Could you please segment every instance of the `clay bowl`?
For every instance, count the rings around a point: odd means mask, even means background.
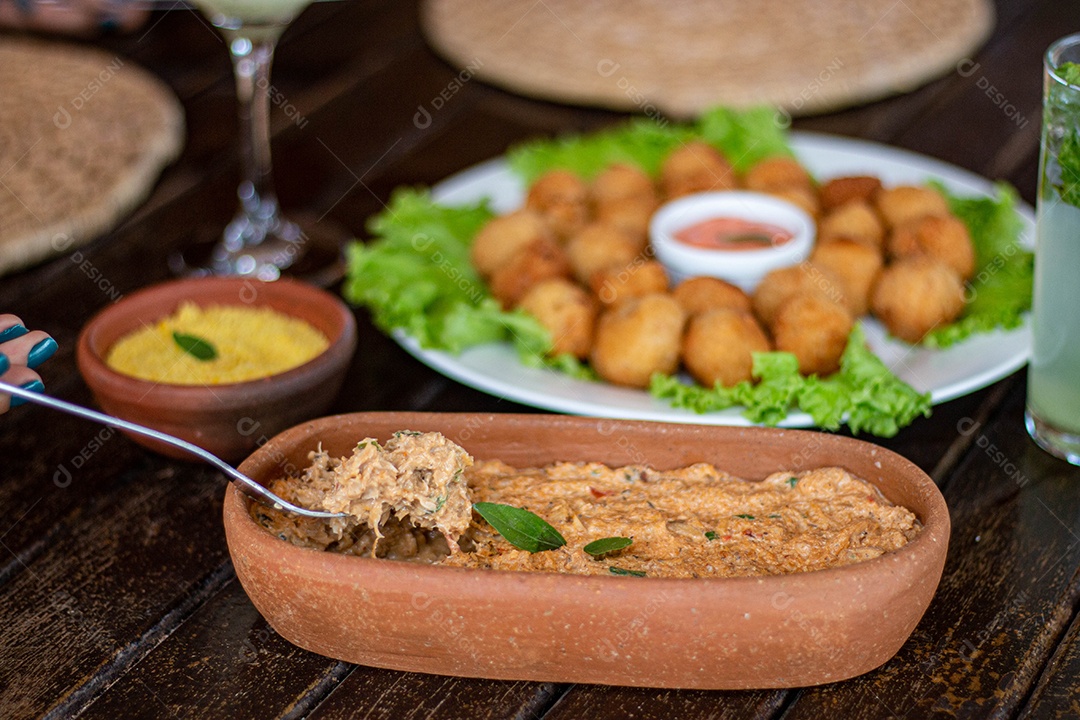
[[[299,282],[283,279],[270,283],[234,277],[188,279],[161,283],[131,294],[95,315],[80,333],[77,349],[78,368],[104,412],[178,436],[230,461],[238,461],[279,431],[326,412],[339,390],[357,341],[355,320],[349,308],[333,295]],[[103,359],[108,349],[123,335],[174,313],[183,300],[203,305],[263,305],[306,321],[329,337],[329,349],[297,368],[269,377],[237,383],[208,386],[167,385],[127,376],[108,368]],[[132,440],[171,457],[188,458],[187,453],[134,434]]]
[[[730,579],[676,579],[532,574],[440,567],[332,554],[295,547],[266,532],[249,517],[246,497],[230,487],[224,503],[224,526],[236,573],[253,603],[279,634],[300,647],[341,660],[390,669],[480,678],[704,689],[781,688],[839,681],[879,667],[897,652],[923,615],[940,580],[951,526],[945,501],[929,477],[901,456],[863,441],[806,431],[665,424],[561,416],[394,413],[358,413],[314,420],[280,434],[246,460],[240,469],[260,482],[280,475],[284,468],[307,466],[306,454],[320,442],[332,454],[345,455],[365,435],[385,439],[395,430],[440,431],[479,459],[499,459],[520,467],[558,461],[594,460],[610,464],[645,463],[662,470],[705,460],[746,479],[760,479],[774,471],[841,465],[877,485],[890,500],[913,510],[925,526],[919,537],[899,551],[856,565],[804,574]]]

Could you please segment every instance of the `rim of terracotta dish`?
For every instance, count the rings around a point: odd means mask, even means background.
[[[898,550],[859,563],[809,572],[724,578],[684,578],[596,576],[554,573],[529,573],[486,569],[481,572],[491,580],[474,582],[504,582],[507,576],[514,576],[520,582],[547,583],[552,576],[595,590],[617,583],[622,587],[640,587],[640,582],[665,591],[718,584],[728,587],[759,585],[765,582],[790,586],[805,585],[831,587],[855,574],[881,576],[882,582],[895,575],[895,562],[917,562],[917,556],[931,556],[931,544],[948,543],[951,524],[947,504],[933,480],[915,464],[899,454],[866,441],[814,431],[760,427],[698,426],[588,417],[511,414],[490,415],[471,413],[383,413],[373,412],[329,416],[304,423],[281,433],[259,448],[238,467],[241,471],[261,482],[262,464],[279,465],[289,453],[280,449],[299,437],[315,437],[313,429],[364,416],[395,416],[401,418],[403,428],[418,425],[409,421],[435,418],[491,418],[501,422],[536,422],[545,417],[556,417],[562,422],[592,427],[598,422],[618,423],[621,427],[645,427],[670,426],[674,428],[700,427],[710,432],[733,435],[813,438],[820,443],[860,448],[873,447],[880,461],[885,461],[906,479],[912,481],[914,493],[924,500],[925,517],[918,517],[924,528],[915,539]],[[371,562],[378,563],[379,572],[414,577],[417,571],[476,575],[478,569],[405,562],[332,553],[296,546],[275,536],[257,524],[248,512],[248,497],[230,482],[224,504],[225,529],[239,533],[235,541],[255,544],[259,555],[318,565],[330,576],[343,577],[341,573],[372,569]]]
[[[143,402],[168,405],[180,408],[205,406],[205,393],[210,390],[216,392],[220,404],[226,404],[228,398],[256,392],[267,401],[290,394],[295,381],[314,375],[331,375],[337,371],[341,352],[353,352],[356,336],[355,319],[350,309],[338,298],[323,290],[298,281],[282,278],[271,282],[235,277],[185,279],[163,282],[136,291],[95,314],[80,333],[77,348],[77,364],[89,384],[99,386],[107,395],[136,398]],[[251,302],[259,306],[274,306],[268,299],[315,304],[325,311],[320,314],[332,332],[321,327],[317,328],[327,336],[329,346],[316,357],[292,369],[269,376],[241,382],[210,385],[174,385],[133,377],[114,370],[106,364],[103,355],[118,338],[136,329],[135,325],[119,330],[109,342],[102,335],[112,334],[118,320],[134,308],[139,322],[153,322],[174,313],[183,300],[202,305],[215,303],[218,293],[232,288],[235,297],[240,298],[240,291],[251,292],[253,286],[258,299]],[[280,312],[296,317],[284,303],[273,307]],[[209,297],[200,297],[200,291],[214,293]],[[163,305],[162,296],[174,298]]]

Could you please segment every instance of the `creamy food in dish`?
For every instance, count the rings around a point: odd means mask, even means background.
[[[597,463],[560,462],[541,468],[516,469],[497,460],[474,462],[438,433],[398,434],[381,450],[365,439],[350,458],[334,461],[321,451],[312,454],[313,464],[300,478],[280,478],[271,488],[301,505],[353,512],[358,518],[333,524],[285,515],[253,504],[252,517],[281,538],[305,547],[363,555],[434,562],[451,566],[521,571],[644,575],[652,577],[731,577],[804,572],[860,562],[900,548],[916,536],[922,527],[912,512],[889,502],[873,485],[836,467],[794,473],[780,472],[756,482],[737,478],[705,462],[663,472],[641,465],[613,468]],[[474,502],[499,503],[527,509],[553,525],[568,541],[561,548],[531,553],[513,546],[471,508]],[[628,547],[596,558],[583,550],[591,541],[624,536],[634,540]],[[390,467],[401,461],[408,479],[394,486]]]
[[[192,302],[183,302],[174,313],[121,337],[109,349],[105,358],[106,364],[115,371],[137,378],[173,385],[213,385],[250,381],[288,371],[317,357],[329,347],[329,339],[310,323],[268,307],[217,305],[200,306]]]
[[[279,478],[270,484],[271,491],[300,506],[350,514],[352,518],[324,521],[288,515],[255,504],[251,509],[255,519],[283,539],[305,547],[400,559],[414,555],[419,547],[431,543],[437,546],[425,560],[447,553],[471,522],[471,508],[464,473],[474,461],[463,449],[438,433],[422,433],[407,430],[396,432],[384,446],[372,437],[358,442],[349,458],[332,458],[320,448],[309,455],[312,464],[297,478]]]

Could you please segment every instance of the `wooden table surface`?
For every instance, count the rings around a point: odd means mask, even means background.
[[[883,445],[910,458],[937,480],[951,508],[953,531],[944,577],[926,616],[896,657],[865,676],[827,686],[781,691],[699,692],[489,681],[418,675],[355,666],[305,652],[280,638],[251,606],[231,567],[220,518],[225,482],[218,472],[152,455],[112,432],[42,408],[26,407],[0,418],[0,508],[0,717],[279,717],[765,718],[1080,717],[1080,471],[1037,450],[1023,430],[1024,376],[1022,372],[937,408]],[[421,129],[412,120],[457,74],[428,48],[418,28],[415,4],[384,0],[315,4],[287,31],[278,53],[272,82],[304,122],[274,113],[276,182],[283,206],[328,214],[357,233],[400,183],[429,184],[533,136],[597,128],[623,119],[618,113],[564,106],[516,96],[475,81],[466,83]],[[186,152],[162,177],[149,200],[112,232],[82,250],[77,262],[68,254],[2,281],[0,308],[54,334],[61,349],[42,369],[50,393],[82,404],[93,402],[73,362],[76,337],[89,316],[117,296],[168,277],[165,259],[204,226],[222,227],[233,211],[237,177],[234,93],[224,44],[195,13],[180,10],[155,14],[141,31],[97,43],[154,71],[174,89],[186,108],[189,131]],[[1036,183],[1042,52],[1052,40],[1077,28],[1076,2],[1001,0],[995,34],[969,64],[911,93],[831,115],[797,120],[795,127],[875,140],[940,158],[990,178],[1010,180],[1031,203]],[[366,313],[358,312],[360,346],[333,411],[402,410],[521,412],[529,409],[474,391],[427,369],[372,327]]]

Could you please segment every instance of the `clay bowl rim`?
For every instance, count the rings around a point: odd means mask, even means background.
[[[419,573],[445,573],[474,578],[471,586],[474,590],[492,583],[505,583],[510,576],[522,583],[573,585],[592,591],[607,587],[641,587],[641,583],[658,590],[695,592],[703,586],[719,585],[730,588],[783,584],[787,587],[806,585],[833,585],[837,581],[848,582],[860,575],[894,575],[889,566],[917,553],[933,556],[941,546],[947,549],[951,528],[948,506],[935,482],[920,468],[902,455],[867,441],[815,431],[751,426],[698,426],[705,431],[736,435],[759,435],[778,439],[785,436],[823,438],[822,442],[875,450],[883,472],[886,467],[895,468],[891,474],[914,477],[919,481],[912,490],[925,500],[925,517],[916,513],[923,527],[917,537],[898,550],[861,562],[809,572],[727,578],[713,577],[698,578],[630,577],[557,573],[523,573],[514,571],[451,567],[339,554],[296,546],[273,535],[258,525],[248,512],[250,500],[231,482],[226,491],[223,512],[225,529],[237,532],[236,542],[254,542],[260,556],[277,556],[282,563],[289,558],[319,566],[332,576],[343,577],[344,571],[361,572],[378,568],[380,574],[412,579]],[[253,474],[252,467],[260,458],[281,453],[278,447],[303,436],[314,437],[314,429],[323,424],[330,425],[347,418],[399,416],[405,421],[444,417],[483,417],[519,421],[540,421],[544,419],[588,425],[598,422],[609,422],[632,427],[644,426],[695,427],[688,424],[561,415],[412,412],[359,412],[317,418],[281,432],[259,448],[240,464],[239,469],[258,482],[263,482],[262,472]],[[235,541],[232,532],[226,532],[229,545]],[[878,487],[887,498],[889,493]]]
[[[167,405],[181,411],[205,407],[205,394],[212,391],[220,409],[234,405],[248,405],[256,398],[260,403],[273,401],[298,391],[297,385],[307,385],[309,378],[333,375],[354,353],[357,340],[356,322],[352,312],[339,298],[317,287],[287,278],[265,281],[239,277],[207,277],[165,281],[141,288],[95,314],[80,331],[76,351],[79,370],[94,393],[112,397],[138,398],[135,404],[143,406]],[[324,315],[334,332],[326,333],[329,344],[323,352],[303,364],[280,373],[234,383],[182,385],[159,382],[131,376],[118,372],[107,365],[102,355],[123,335],[175,312],[182,301],[191,301],[198,305],[243,303],[219,301],[214,297],[199,297],[198,290],[204,287],[215,293],[234,287],[238,298],[240,290],[250,286],[256,287],[256,298],[251,304],[256,307],[273,307],[261,294],[266,293],[279,297],[295,297],[325,309]],[[134,312],[138,323],[116,331],[115,326],[129,312]],[[274,307],[279,312],[298,318],[285,307]],[[114,335],[106,342],[103,336]]]

